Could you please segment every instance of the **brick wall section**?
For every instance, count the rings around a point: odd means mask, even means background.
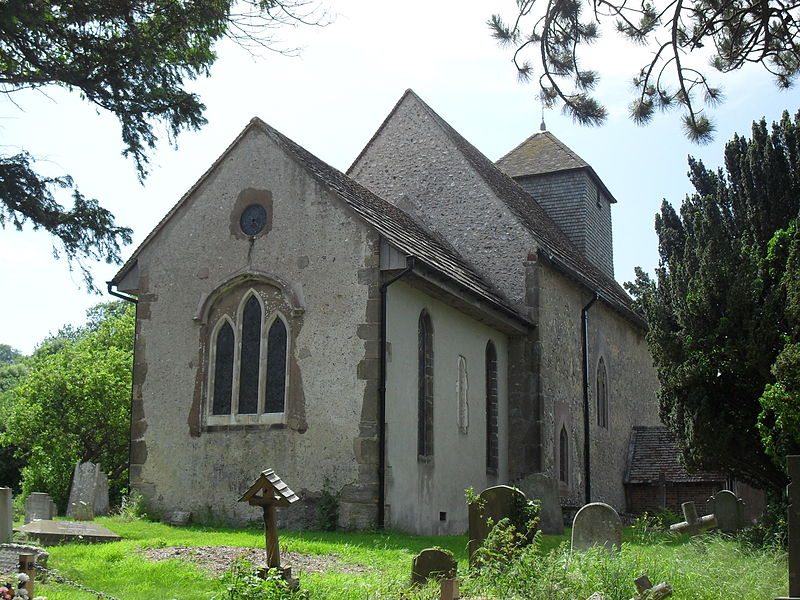
[[[685,502],[694,501],[699,515],[709,514],[705,502],[717,492],[725,488],[724,482],[686,483],[675,483],[667,482],[663,485],[658,483],[648,484],[626,484],[626,512],[633,514],[640,515],[644,513],[654,514],[665,508],[681,515],[681,504]]]
[[[573,170],[520,178],[516,181],[539,203],[573,243],[589,260],[610,277],[614,278],[611,204],[585,170]]]

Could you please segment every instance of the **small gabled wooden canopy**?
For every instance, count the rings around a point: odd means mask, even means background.
[[[299,500],[298,496],[292,491],[272,469],[263,470],[256,481],[244,494],[238,501],[243,502],[247,501],[250,505],[261,506],[270,505],[278,507],[285,507]]]

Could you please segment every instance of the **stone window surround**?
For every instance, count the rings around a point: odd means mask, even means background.
[[[496,348],[490,339],[485,346],[485,360],[486,366],[485,371],[486,387],[485,392],[486,408],[486,471],[490,474],[497,474],[499,463],[499,415],[498,364]]]
[[[419,462],[429,463],[433,461],[434,442],[433,438],[434,396],[434,330],[430,314],[427,309],[422,309],[418,321],[418,416],[417,455]]]
[[[561,426],[559,434],[559,449],[558,453],[559,461],[558,468],[559,478],[559,482],[567,486],[569,485],[569,438],[565,422]]]
[[[456,382],[457,418],[458,429],[461,434],[467,434],[469,426],[468,375],[466,358],[462,355],[458,355],[458,377]]]
[[[208,341],[209,353],[204,421],[206,426],[271,425],[282,425],[286,423],[290,371],[288,364],[291,351],[291,328],[289,320],[279,310],[267,315],[263,300],[253,288],[248,288],[242,295],[236,311],[236,320],[226,313],[221,316],[210,331]],[[239,397],[239,376],[241,360],[241,338],[242,314],[246,303],[251,297],[255,297],[261,307],[261,337],[259,365],[259,389],[258,412],[254,414],[237,414]],[[285,381],[284,388],[284,411],[277,413],[263,413],[266,393],[266,384],[265,379],[267,368],[268,339],[269,331],[276,319],[281,319],[287,332],[286,353],[284,360]],[[221,415],[212,414],[217,333],[225,323],[231,324],[234,334],[233,383],[231,393],[231,414]]]

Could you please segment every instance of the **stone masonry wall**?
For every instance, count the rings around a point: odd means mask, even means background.
[[[236,501],[262,470],[271,466],[309,505],[278,511],[281,522],[308,526],[315,516],[313,506],[324,486],[342,494],[341,525],[348,527],[374,527],[377,503],[376,446],[378,279],[377,239],[334,196],[316,182],[261,131],[255,128],[242,138],[139,255],[140,280],[133,399],[131,474],[133,486],[144,494],[151,507],[157,511],[178,508],[235,522],[261,518],[257,509]],[[262,273],[285,285],[284,294],[303,306],[286,317],[290,327],[288,406],[286,423],[205,427],[207,355],[203,350],[209,326],[194,318],[208,296],[235,274]],[[269,190],[273,204],[270,232],[253,240],[231,234],[232,211],[243,189]]]

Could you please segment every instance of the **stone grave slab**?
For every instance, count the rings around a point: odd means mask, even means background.
[[[191,511],[174,510],[166,513],[161,521],[172,526],[178,526],[182,527],[188,525],[191,519],[192,515]]]
[[[622,523],[616,511],[608,504],[597,502],[584,505],[576,514],[573,524],[571,545],[573,550],[581,551],[586,550],[594,546],[601,546],[610,551],[622,544]]]
[[[67,516],[77,518],[73,511],[83,502],[91,506],[94,515],[104,515],[109,513],[108,480],[107,475],[101,471],[99,464],[86,462],[78,463],[75,467],[68,505]]]
[[[53,545],[61,543],[76,542],[98,543],[118,541],[122,538],[110,530],[94,522],[59,521],[47,520],[37,520],[15,529],[15,531],[22,532],[38,541],[44,545]]]
[[[12,489],[5,487],[0,487],[0,544],[6,543],[10,543],[12,538],[13,518]]]
[[[434,548],[429,548],[423,550],[412,559],[412,564],[411,583],[423,583],[430,579],[455,579],[457,568],[457,563],[451,552],[442,549]]]
[[[563,517],[558,486],[558,481],[542,473],[534,473],[515,481],[515,486],[521,490],[529,499],[539,500],[541,507],[539,528],[545,534],[562,535],[564,532]]]
[[[21,544],[15,544],[10,543],[6,544],[0,544],[0,574],[7,574],[16,572],[18,568],[20,554],[34,554],[35,563],[40,566],[46,567],[49,555],[43,548],[36,546]]]
[[[745,505],[744,501],[738,498],[732,491],[726,490],[722,490],[707,500],[707,507],[710,513],[716,517],[718,528],[725,533],[735,533],[745,527]]]
[[[484,489],[476,500],[468,505],[469,556],[471,560],[474,553],[484,542],[491,530],[489,521],[495,524],[504,518],[511,517],[514,513],[516,502],[523,502],[528,500],[521,491],[506,485],[500,485]]]
[[[47,493],[39,492],[33,492],[26,498],[25,505],[25,523],[27,524],[35,520],[49,520],[57,515],[57,509],[54,502]]]
[[[95,515],[91,504],[81,501],[76,504],[71,505],[68,514],[71,514],[73,519],[80,521],[90,521],[94,520]]]

